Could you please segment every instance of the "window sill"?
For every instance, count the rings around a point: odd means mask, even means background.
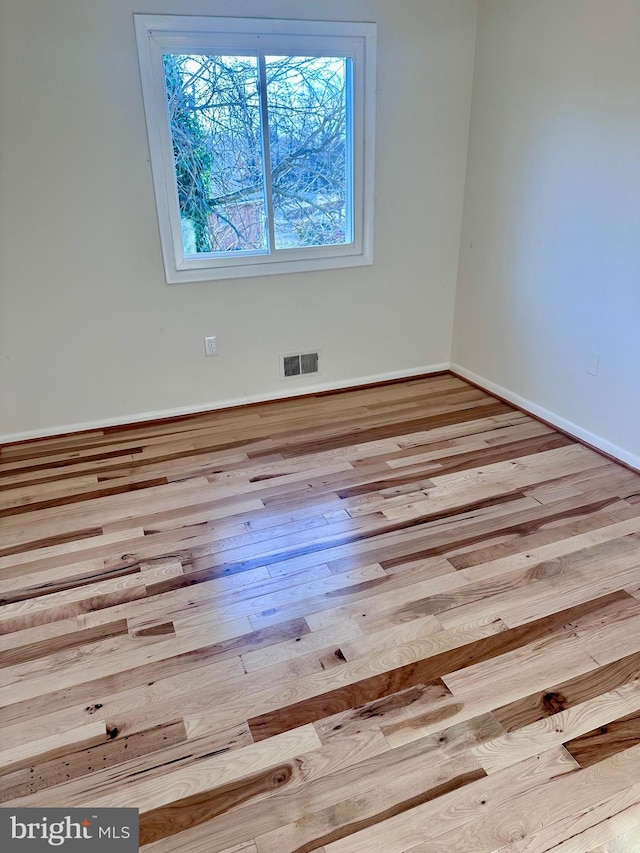
[[[186,261],[182,267],[177,270],[173,264],[165,262],[165,271],[167,283],[172,284],[206,281],[229,280],[241,278],[311,272],[372,265],[373,258],[371,253],[347,255],[335,255],[312,259],[272,260],[249,264],[245,262],[231,263],[227,260],[215,266],[207,265],[207,261]]]

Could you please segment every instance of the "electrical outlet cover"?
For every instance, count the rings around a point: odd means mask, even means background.
[[[600,359],[600,355],[592,351],[588,353],[586,368],[585,369],[586,373],[593,376],[597,376],[599,371]]]

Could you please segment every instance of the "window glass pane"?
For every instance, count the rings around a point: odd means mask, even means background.
[[[351,60],[342,58],[291,56],[286,57],[266,56],[267,94],[274,216],[275,247],[279,249],[342,244],[351,241],[351,181],[350,177],[351,143],[347,111],[348,103],[348,66]]]
[[[256,57],[184,55],[163,55],[166,88],[181,222],[184,254],[219,253],[267,249],[267,238],[258,80],[258,65]]]

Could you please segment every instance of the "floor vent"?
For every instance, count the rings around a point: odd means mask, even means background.
[[[312,352],[303,354],[287,355],[282,357],[282,372],[283,378],[289,378],[303,375],[319,373],[319,352]]]

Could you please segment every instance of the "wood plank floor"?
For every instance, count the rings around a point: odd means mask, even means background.
[[[4,447],[0,454],[0,799],[4,805],[138,806],[142,845],[150,853],[511,853],[640,851],[640,477],[449,374],[390,385]]]

